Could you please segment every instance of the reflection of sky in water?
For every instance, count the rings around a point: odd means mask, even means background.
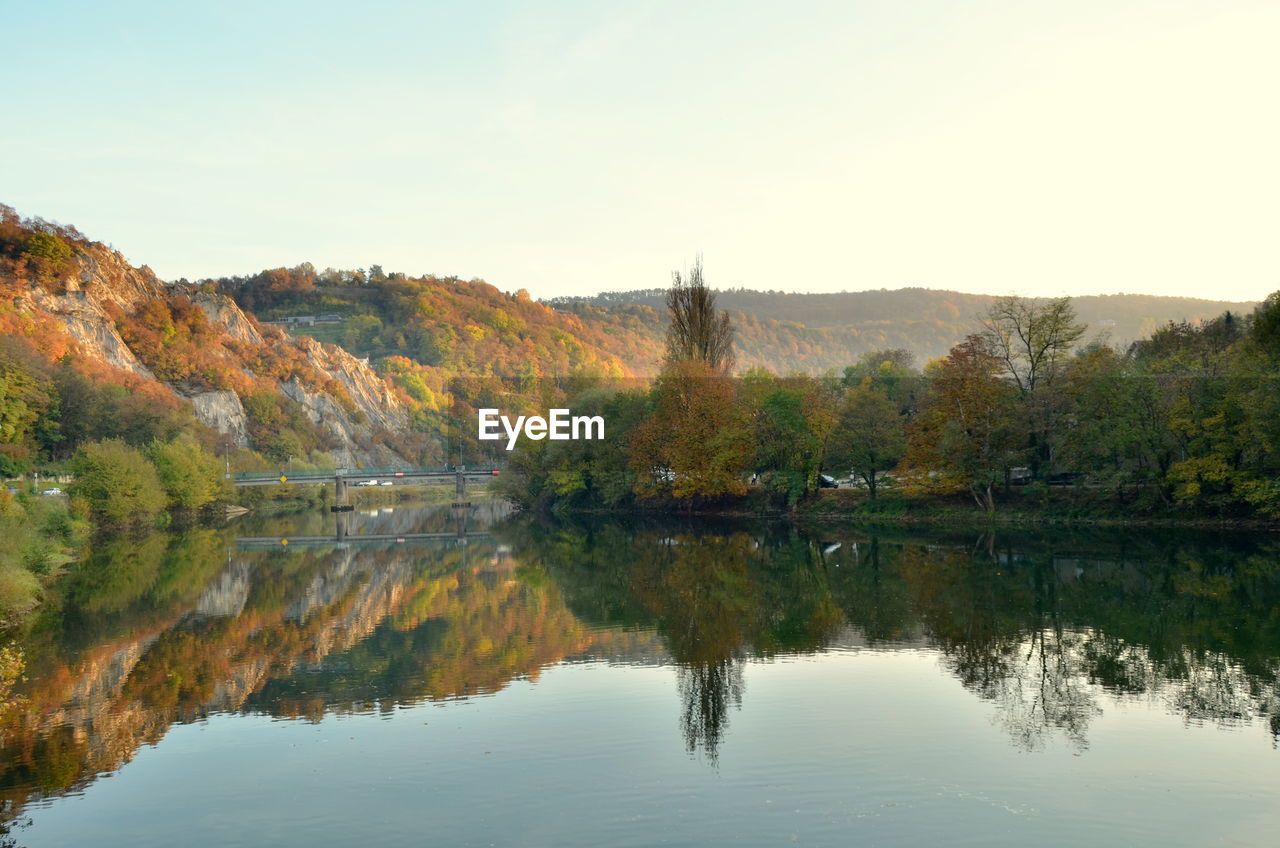
[[[508,524],[479,537],[437,545],[241,551],[236,535],[325,536],[336,519],[321,513],[240,521],[233,529],[105,544],[66,581],[66,619],[31,636],[32,707],[0,755],[0,800],[32,801],[16,840],[25,845],[417,845],[880,844],[895,845],[1260,844],[1279,823],[1280,758],[1272,732],[1280,709],[1280,631],[1274,623],[1280,553],[1265,539],[1230,548],[1219,539],[1066,538],[1049,545],[935,537],[809,537],[784,527],[698,529]],[[448,533],[461,525],[450,509],[399,510],[349,518],[352,533]],[[503,518],[490,507],[467,515],[468,534]]]
[[[1106,703],[1091,725],[1088,751],[1052,740],[1034,757],[1010,744],[991,707],[962,688],[929,651],[849,651],[745,665],[743,706],[735,710],[715,767],[679,744],[673,669],[580,664],[550,669],[538,683],[518,682],[496,695],[397,710],[388,716],[328,717],[318,724],[227,715],[172,729],[165,740],[83,794],[31,812],[34,824],[18,836],[30,845],[402,845],[608,845],[803,844],[1266,845],[1280,825],[1274,790],[1280,780],[1280,757],[1259,739],[1262,729],[1185,728],[1179,718],[1140,702]]]

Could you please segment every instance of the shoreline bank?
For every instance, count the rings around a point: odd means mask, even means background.
[[[828,490],[790,507],[769,504],[750,497],[736,503],[704,504],[691,507],[668,502],[653,502],[621,508],[599,508],[552,505],[544,510],[550,514],[632,516],[721,519],[756,519],[789,521],[799,524],[897,524],[905,526],[957,526],[1023,528],[1039,527],[1072,528],[1242,530],[1253,532],[1280,532],[1280,520],[1238,516],[1222,516],[1132,511],[1133,505],[1101,500],[1082,500],[1070,497],[1052,499],[1040,504],[1008,503],[990,513],[957,499],[942,499],[883,497],[876,499],[845,497],[842,490]]]

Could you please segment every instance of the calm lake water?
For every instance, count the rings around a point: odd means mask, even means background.
[[[660,522],[537,523],[486,505],[461,516],[446,507],[367,511],[338,520],[325,513],[241,520],[228,527],[106,541],[75,568],[41,620],[21,638],[28,665],[23,704],[0,721],[0,803],[9,822],[0,844],[39,846],[233,846],[1064,845],[1275,845],[1280,822],[1280,538],[1231,534],[993,534],[862,528],[802,531],[785,525]]]

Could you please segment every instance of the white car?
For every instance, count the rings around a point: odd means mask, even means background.
[[[41,494],[45,496],[60,496],[64,494],[63,490],[58,487],[51,487],[42,491]]]
[[[384,480],[379,483],[380,486],[388,487],[394,485],[394,482],[390,480]]]
[[[379,485],[378,481],[375,479],[371,479],[369,480],[361,481],[354,484],[358,487],[375,487]]]

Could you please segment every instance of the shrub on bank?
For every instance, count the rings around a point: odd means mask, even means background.
[[[153,442],[146,455],[154,464],[158,477],[168,499],[168,506],[174,509],[195,510],[214,502],[225,494],[226,485],[218,459],[207,451],[190,435],[181,435],[170,442]]]
[[[166,507],[167,497],[156,468],[143,452],[117,438],[82,445],[71,462],[76,479],[70,490],[73,497],[83,502],[96,522],[109,525],[119,525],[138,522],[152,518]]]
[[[114,526],[151,520],[165,509],[196,510],[215,502],[227,492],[220,461],[191,436],[182,434],[169,441],[156,441],[143,451],[115,438],[82,445],[72,460],[71,469],[76,478],[70,489],[72,496],[81,503],[96,523]]]

